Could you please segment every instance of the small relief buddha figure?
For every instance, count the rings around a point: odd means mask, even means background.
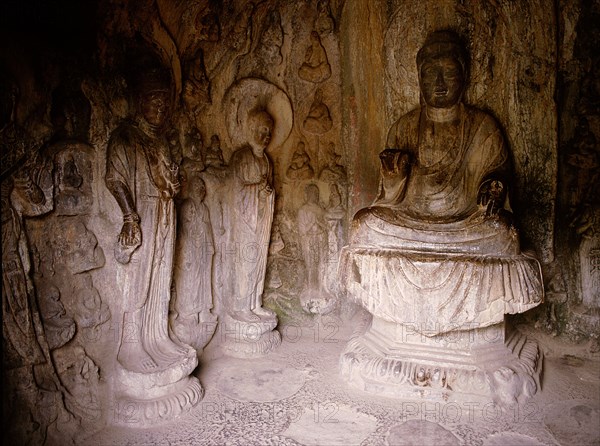
[[[325,49],[322,44],[318,32],[312,31],[310,35],[310,44],[306,49],[304,62],[299,69],[298,75],[302,79],[310,82],[317,83],[323,82],[331,76],[331,67],[329,63]]]
[[[318,0],[317,5],[317,17],[315,21],[314,28],[318,33],[322,38],[334,31],[335,24],[334,20],[331,14],[330,1],[328,0]]]
[[[310,164],[310,159],[305,149],[305,143],[300,140],[294,153],[290,164],[286,172],[286,176],[293,181],[311,179],[314,175],[314,171]]]
[[[223,177],[226,171],[226,166],[224,160],[219,136],[215,134],[211,136],[211,143],[207,148],[205,158],[206,170],[211,172],[218,176]]]
[[[81,189],[84,179],[74,158],[73,153],[69,151],[63,156],[58,156],[57,165],[57,181],[56,202],[57,212],[63,215],[75,215],[79,211],[83,210],[89,200]]]
[[[48,346],[52,350],[62,347],[73,338],[76,330],[76,324],[74,319],[68,315],[60,299],[60,292],[56,287],[51,286],[39,292],[39,305]]]
[[[203,50],[199,49],[189,63],[187,70],[187,76],[184,87],[183,95],[185,103],[189,111],[195,114],[203,107],[211,103],[211,83],[206,71]]]
[[[323,101],[323,93],[321,89],[317,88],[308,114],[303,123],[304,129],[308,132],[314,134],[321,134],[325,133],[331,129],[333,124],[329,109]]]
[[[195,22],[195,30],[196,30],[199,42],[206,41],[211,42],[215,42],[219,41],[221,34],[221,29],[217,14],[209,7],[197,14]]]
[[[326,262],[327,244],[327,235],[328,229],[325,218],[325,210],[320,202],[319,187],[315,184],[308,184],[305,189],[304,204],[297,210],[297,228],[302,249],[302,253],[306,271],[306,278],[304,288],[301,294],[301,299],[307,302],[313,300],[323,292],[322,282],[324,273],[323,268]]]
[[[67,188],[77,189],[82,185],[83,179],[81,175],[79,174],[77,166],[72,156],[69,156],[65,162],[63,166],[63,171],[61,185]]]
[[[185,173],[185,179],[181,194],[183,199],[178,206],[178,226],[175,260],[174,278],[176,295],[174,306],[177,316],[172,322],[173,328],[179,339],[193,346],[197,349],[202,349],[208,339],[197,338],[206,332],[204,324],[215,324],[217,317],[210,312],[213,306],[212,279],[214,244],[209,212],[208,208],[204,202],[206,191],[205,185],[200,176],[200,171],[195,163],[188,166],[189,160],[183,160],[182,169]]]
[[[320,172],[319,179],[325,182],[330,183],[337,184],[341,186],[346,186],[347,176],[346,169],[341,163],[342,156],[335,151],[335,145],[333,142],[329,144],[326,154],[326,164]]]
[[[283,60],[281,50],[283,45],[284,37],[280,14],[277,10],[273,10],[269,14],[266,21],[266,25],[260,37],[258,47],[256,51],[257,55],[262,59],[265,64],[272,65],[280,65]]]

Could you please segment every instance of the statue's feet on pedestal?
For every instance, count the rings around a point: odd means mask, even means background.
[[[243,358],[249,358],[262,356],[268,354],[278,346],[281,342],[281,337],[279,333],[275,328],[278,322],[274,313],[261,307],[260,316],[251,311],[238,312],[231,314],[225,314],[221,319],[214,340],[215,347],[228,356]]]
[[[268,309],[261,306],[262,307],[257,307],[252,310],[253,313],[258,316],[261,320],[266,319],[276,319],[276,315],[274,311]]]
[[[158,370],[159,366],[154,360],[146,351],[141,344],[141,342],[131,342],[123,341],[120,346],[117,359],[123,369],[138,373],[150,373]]]
[[[182,342],[194,348],[199,356],[201,355],[204,348],[212,338],[217,326],[217,315],[213,314],[210,310],[204,310],[199,313],[195,313],[191,315],[174,314],[170,321],[171,327],[177,338]]]
[[[245,309],[245,310],[238,311],[234,313],[231,317],[236,320],[240,322],[248,322],[246,323],[260,322],[260,316],[249,309]]]
[[[152,341],[152,347],[157,359],[152,358],[141,342],[133,343],[123,343],[119,351],[114,386],[115,399],[114,424],[132,427],[144,427],[172,419],[196,405],[203,398],[203,390],[198,380],[190,375],[199,363],[194,348],[167,338]]]

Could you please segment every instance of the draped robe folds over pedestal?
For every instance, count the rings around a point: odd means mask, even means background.
[[[109,146],[106,179],[107,184],[114,182],[121,182],[127,186],[132,196],[139,217],[142,236],[141,246],[134,252],[129,265],[129,272],[132,276],[131,281],[123,298],[126,311],[130,313],[142,312],[142,325],[140,341],[144,349],[158,365],[160,370],[182,359],[182,349],[170,339],[168,331],[168,317],[172,275],[176,229],[176,215],[173,195],[168,178],[170,162],[169,148],[166,140],[159,138],[151,138],[134,125],[128,124],[118,129],[111,139]],[[134,341],[126,338],[128,327],[124,327],[123,342]],[[131,330],[132,338],[135,331]]]
[[[442,144],[435,140],[435,123],[427,118],[424,109],[418,108],[399,119],[389,131],[387,146],[407,151],[412,161],[407,183],[389,193],[380,193],[380,199],[371,207],[358,212],[352,224],[351,244],[342,250],[339,269],[342,288],[376,317],[392,322],[409,325],[420,332],[431,336],[450,331],[489,326],[503,321],[505,314],[523,312],[538,305],[544,296],[538,260],[521,253],[516,230],[498,216],[488,217],[477,202],[479,187],[486,178],[503,176],[508,168],[508,153],[501,130],[492,117],[479,110],[460,104],[458,122]]]
[[[266,195],[265,187],[272,184],[272,169],[266,154],[259,158],[254,155],[250,146],[246,146],[234,152],[230,164],[232,171],[230,194],[233,208],[229,210],[232,216],[230,220],[231,228],[228,239],[228,249],[236,249],[235,254],[226,254],[226,271],[233,279],[233,295],[231,301],[231,309],[234,313],[261,307],[261,297],[263,293],[268,251],[274,208],[274,191]]]

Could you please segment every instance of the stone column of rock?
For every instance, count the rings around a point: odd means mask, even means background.
[[[372,321],[366,332],[351,341],[341,356],[341,373],[348,382],[365,390],[396,396],[424,396],[447,398],[451,392],[482,395],[507,405],[536,393],[542,362],[537,344],[505,326],[505,314],[521,313],[540,304],[544,298],[540,265],[536,259],[521,252],[517,230],[507,206],[508,189],[512,184],[508,148],[499,125],[492,116],[462,102],[468,71],[466,51],[458,35],[446,30],[430,34],[416,56],[422,105],[399,118],[390,128],[385,149],[381,154],[380,193],[373,205],[358,212],[353,219],[349,245],[342,249],[339,280],[344,291],[372,314]]]

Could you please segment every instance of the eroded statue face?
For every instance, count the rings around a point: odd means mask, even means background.
[[[259,112],[251,118],[251,130],[252,146],[256,156],[262,156],[262,152],[267,148],[271,140],[273,128],[273,121],[269,114],[265,112]]]
[[[143,96],[141,103],[141,111],[144,118],[149,124],[155,127],[161,127],[166,123],[169,109],[169,100],[168,93],[163,91],[154,91]]]
[[[457,104],[460,100],[463,89],[465,79],[462,67],[456,59],[447,56],[436,58],[430,58],[424,61],[420,69],[420,86],[423,97],[428,106],[439,108],[448,108]]]

